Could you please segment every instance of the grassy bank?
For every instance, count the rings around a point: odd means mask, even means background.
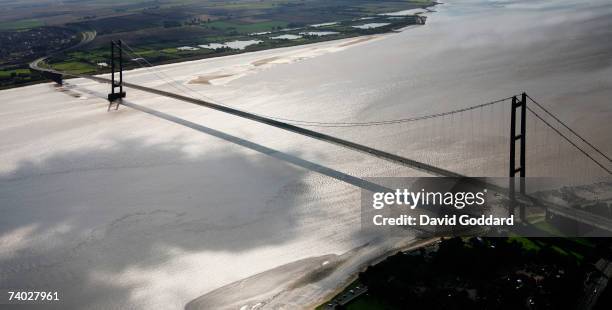
[[[431,6],[435,2],[419,0],[401,1],[380,1],[314,0],[306,4],[301,1],[266,1],[256,2],[238,0],[232,3],[204,2],[172,3],[152,6],[144,2],[136,1],[124,9],[117,8],[116,14],[87,15],[75,20],[66,20],[62,27],[36,28],[35,33],[44,37],[51,33],[59,35],[63,29],[72,34],[72,39],[61,42],[61,36],[45,47],[45,40],[36,40],[35,44],[24,44],[25,51],[16,50],[10,53],[4,65],[0,62],[0,88],[27,85],[44,80],[39,74],[27,70],[30,61],[65,48],[79,32],[97,33],[97,37],[87,45],[62,53],[56,53],[48,60],[48,64],[59,70],[83,74],[98,74],[108,72],[109,40],[122,39],[137,50],[138,56],[129,56],[126,63],[128,68],[139,67],[131,58],[143,57],[153,64],[162,64],[229,55],[340,39],[373,34],[387,33],[406,26],[424,22],[424,20],[411,15],[393,17],[379,14]],[[44,20],[26,20],[7,22],[3,25],[10,32],[0,32],[0,40],[3,33],[11,37],[29,27],[37,27],[48,22]],[[236,41],[258,41],[241,49],[222,45]],[[376,24],[372,29],[355,28],[365,24]],[[21,63],[15,61],[15,55],[23,55]],[[206,48],[211,43],[217,48]],[[281,38],[290,35],[290,40]]]
[[[582,285],[593,271],[595,262],[602,258],[610,260],[610,241],[605,239],[563,238],[527,238],[515,236],[506,238],[456,238],[444,240],[440,244],[417,250],[400,252],[370,267],[359,275],[358,279],[343,291],[316,309],[348,309],[352,310],[403,309],[409,305],[415,308],[451,309],[474,308],[508,308],[519,309],[532,307],[545,308],[573,307],[583,296]]]

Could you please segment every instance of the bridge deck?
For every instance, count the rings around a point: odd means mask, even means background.
[[[464,178],[466,176],[441,168],[370,147],[315,131],[229,107],[202,100],[136,84],[124,82],[125,87],[131,88],[167,97],[194,104],[264,124],[337,145],[382,159],[391,162],[439,176],[446,177]],[[517,203],[528,205],[540,205],[552,212],[604,230],[612,232],[612,221],[603,217],[584,211],[539,200],[527,195],[517,194]],[[41,58],[31,63],[30,67],[34,70],[54,74],[83,78],[103,83],[111,84],[111,80],[96,76],[68,73],[46,68],[42,68],[37,64],[45,58]],[[496,185],[486,183],[487,188],[506,195],[509,190]]]

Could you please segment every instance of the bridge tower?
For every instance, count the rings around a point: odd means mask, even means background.
[[[522,92],[520,101],[516,95],[512,99],[510,130],[510,138],[509,187],[509,194],[512,213],[515,203],[515,178],[518,172],[520,179],[520,193],[525,195],[526,191],[525,187],[526,167],[526,123],[527,101],[527,96],[525,92]],[[519,157],[519,166],[517,169],[516,156],[516,151],[517,141],[519,141],[520,150]],[[517,113],[520,108],[520,132],[517,136]],[[525,219],[525,213],[524,206],[521,206],[520,211],[520,218]]]
[[[122,40],[113,40],[110,42],[111,48],[111,57],[110,61],[112,73],[111,74],[111,93],[108,94],[108,99],[111,103],[119,99],[126,97],[126,94],[123,90],[123,55]],[[118,82],[115,78],[115,74],[117,70],[116,63],[118,63],[118,71],[119,79]],[[119,92],[115,92],[116,88],[119,88]]]

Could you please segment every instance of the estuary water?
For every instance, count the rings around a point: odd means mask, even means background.
[[[55,309],[182,309],[192,300],[191,309],[310,308],[323,300],[369,262],[413,241],[410,235],[399,240],[360,231],[360,178],[372,176],[428,176],[423,172],[397,166],[347,150],[178,101],[129,89],[126,105],[110,112],[106,101],[107,85],[77,78],[61,88],[45,84],[0,91],[0,287],[58,289],[63,301]],[[208,99],[252,112],[278,117],[321,122],[359,122],[419,116],[482,103],[526,91],[606,151],[611,152],[612,84],[612,4],[608,1],[490,1],[458,0],[436,6],[424,26],[413,26],[400,32],[167,65],[126,72],[126,81]],[[448,157],[443,164],[461,163],[477,155],[457,136],[453,143],[414,144],[415,132],[431,132],[445,127],[442,123],[416,131],[414,127],[401,125],[360,128],[322,128],[318,130],[409,157],[426,158],[433,153],[462,154],[463,158]],[[506,146],[507,129],[505,123],[496,134]]]
[[[608,1],[584,1],[572,0],[550,1],[510,1],[454,0],[434,7],[435,13],[424,13],[428,17],[426,26],[410,27],[400,33],[388,35],[353,48],[326,54],[286,66],[276,66],[248,74],[219,89],[204,89],[208,94],[258,113],[292,119],[323,122],[363,122],[403,118],[437,113],[487,102],[524,92],[540,102],[575,129],[608,153],[612,152],[612,103],[612,26],[612,4]],[[346,129],[322,128],[326,132],[424,161],[431,161],[418,153],[424,143],[409,145],[420,137],[409,135],[415,128],[405,125]],[[505,170],[490,169],[474,171],[473,167],[459,167],[449,164],[447,168],[473,175],[505,175]],[[499,145],[507,146],[508,119],[493,119],[490,123],[501,123],[502,128],[487,129],[499,137]],[[463,153],[465,160],[480,154],[469,154],[469,150],[478,147],[477,143],[462,145],[456,143],[453,150],[441,151],[448,153]],[[530,133],[540,131],[543,136],[531,141],[535,144],[545,143],[543,129],[532,127]],[[464,123],[479,122],[478,126],[491,126],[483,123],[482,118],[457,120]],[[425,125],[425,130],[448,126],[441,124]],[[445,128],[452,130],[468,135],[467,129]],[[551,171],[533,171],[540,174],[550,175]],[[440,148],[431,147],[428,153],[437,152]],[[461,134],[453,140],[461,140]]]

